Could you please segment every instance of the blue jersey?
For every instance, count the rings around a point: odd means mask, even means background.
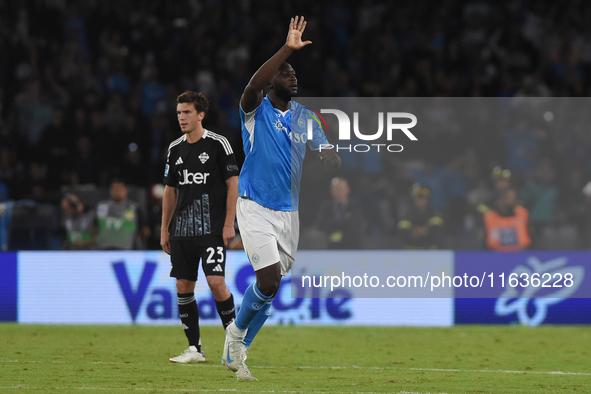
[[[321,146],[328,143],[325,135],[317,121],[312,121],[312,139],[308,139],[308,119],[314,119],[312,112],[298,103],[291,101],[289,111],[282,112],[274,108],[267,95],[255,110],[246,113],[240,108],[243,144],[246,157],[239,178],[239,195],[253,200],[261,205],[274,210],[285,211],[293,211],[298,209],[299,194],[302,166],[306,151],[306,142],[312,150],[318,150]]]

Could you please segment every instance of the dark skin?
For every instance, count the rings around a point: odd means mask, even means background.
[[[296,74],[292,66],[285,61],[292,53],[312,43],[311,41],[302,41],[302,35],[307,23],[303,17],[297,17],[291,19],[286,43],[266,62],[255,72],[245,89],[241,98],[240,104],[243,110],[247,113],[256,109],[262,102],[264,95],[263,88],[267,89],[270,102],[272,103],[273,107],[281,111],[289,110],[291,98],[297,95],[298,89]],[[277,293],[281,279],[280,263],[278,262],[272,265],[256,271],[257,287],[265,296],[271,296]],[[318,155],[326,169],[335,171],[340,167],[341,161],[338,155],[332,150],[323,149]]]

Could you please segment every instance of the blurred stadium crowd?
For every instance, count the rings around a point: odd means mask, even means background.
[[[44,205],[49,224],[43,228],[51,233],[65,221],[61,201],[65,192],[79,193],[88,210],[108,193],[109,182],[116,177],[132,187],[146,218],[152,217],[151,229],[157,229],[159,195],[152,186],[161,181],[168,144],[179,136],[175,97],[186,89],[205,92],[212,104],[204,125],[231,140],[239,163],[243,162],[238,100],[251,74],[285,41],[286,23],[292,15],[304,15],[309,22],[305,35],[314,43],[291,61],[299,78],[300,96],[417,97],[502,97],[533,96],[587,97],[591,92],[591,2],[448,0],[436,2],[421,0],[405,3],[372,0],[323,2],[306,0],[291,4],[269,0],[259,1],[56,0],[0,1],[0,201],[12,201],[40,214]],[[448,127],[425,138],[425,146],[446,146],[438,151],[427,149],[410,160],[393,154],[378,156],[373,164],[349,163],[335,180],[308,164],[303,179],[309,187],[302,189],[302,248],[405,248],[405,221],[418,194],[428,195],[430,207],[443,229],[441,239],[431,246],[460,249],[483,248],[482,205],[495,206],[497,181],[502,178],[518,191],[518,199],[530,210],[532,248],[591,248],[591,186],[582,191],[591,177],[591,133],[582,126],[550,130],[524,127],[476,137],[464,128]],[[46,243],[13,243],[10,248],[62,247],[52,234]],[[154,231],[144,247],[158,248],[159,231]],[[347,201],[348,209],[331,208],[331,199]]]

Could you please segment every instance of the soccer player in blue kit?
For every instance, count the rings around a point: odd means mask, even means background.
[[[311,111],[290,99],[297,94],[297,81],[294,69],[285,60],[294,52],[312,43],[301,38],[306,26],[305,18],[291,18],[286,44],[257,70],[246,87],[240,101],[240,112],[242,124],[242,134],[246,158],[239,177],[239,196],[237,204],[237,218],[245,250],[255,271],[257,281],[247,288],[236,320],[227,327],[222,362],[228,369],[235,372],[238,380],[257,380],[246,367],[246,352],[255,336],[269,316],[271,303],[279,288],[281,277],[287,275],[294,262],[299,235],[298,199],[302,166],[307,143],[312,150],[319,150],[319,157],[327,169],[336,171],[340,167],[341,159],[332,149],[319,148],[329,144],[322,130],[314,124],[311,139],[307,132],[308,118],[311,119]],[[266,87],[267,95],[263,94]]]

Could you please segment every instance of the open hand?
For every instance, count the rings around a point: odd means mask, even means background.
[[[286,46],[295,51],[300,49],[307,45],[311,44],[313,42],[309,41],[302,42],[302,35],[305,29],[307,22],[304,21],[304,17],[300,17],[296,16],[295,19],[291,18],[288,35],[286,41]]]

